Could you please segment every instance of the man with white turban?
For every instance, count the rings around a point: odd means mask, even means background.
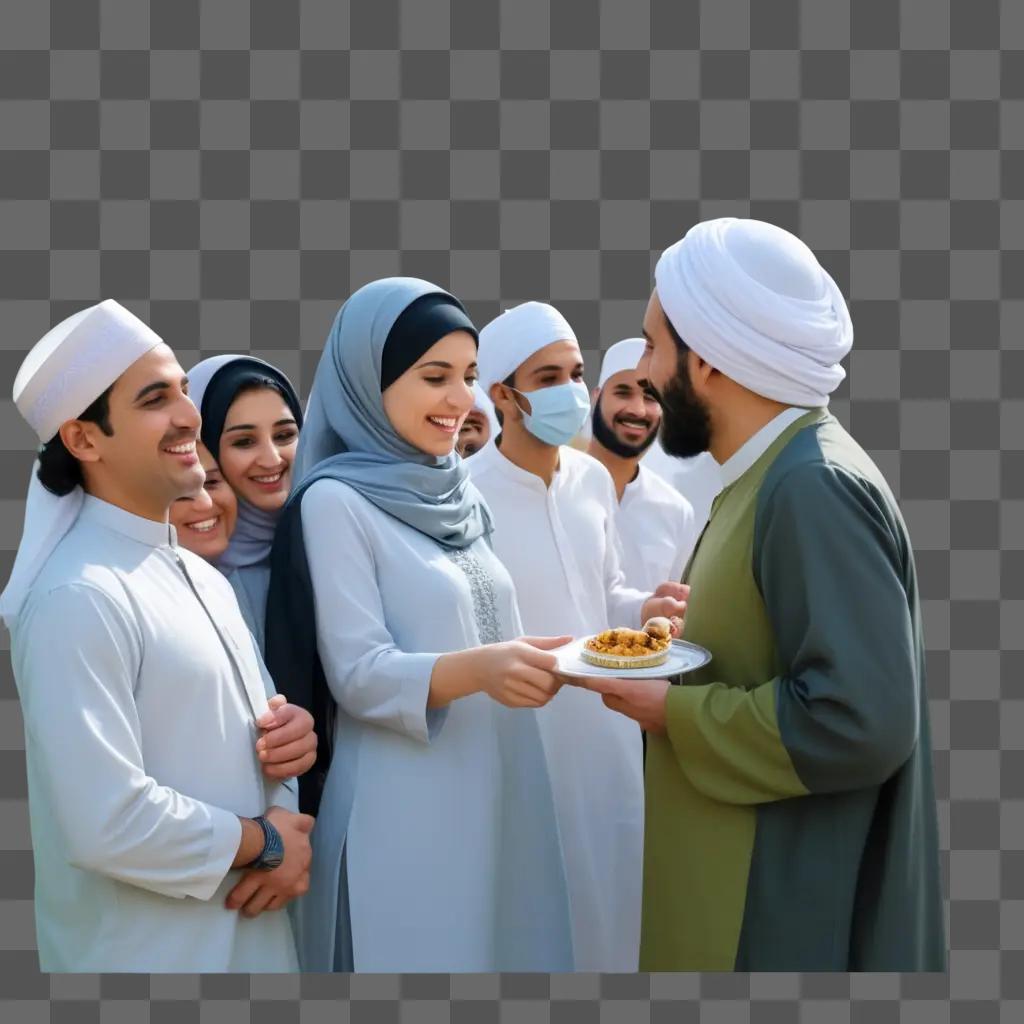
[[[627,587],[620,563],[615,491],[608,473],[596,460],[569,445],[591,412],[581,351],[572,328],[555,307],[539,302],[527,302],[501,314],[479,333],[479,384],[494,402],[502,433],[469,461],[471,477],[486,500],[494,520],[493,547],[513,578],[525,630],[540,628],[543,635],[589,636],[612,626],[640,627],[648,616],[682,616],[685,587],[667,583],[654,595]],[[567,685],[538,715],[554,796],[568,880],[575,968],[588,971],[634,971],[638,957],[643,823],[642,737],[636,724],[608,710],[594,694]]]
[[[200,416],[187,395],[187,380],[172,351],[142,321],[111,299],[78,312],[52,329],[26,356],[13,387],[15,405],[43,443],[28,492],[24,535],[0,608],[11,634],[13,666],[25,724],[29,804],[36,873],[35,909],[40,966],[45,972],[290,971],[298,967],[288,915],[260,913],[279,908],[303,890],[308,875],[310,818],[295,813],[296,795],[281,781],[312,766],[312,717],[275,696],[227,580],[204,561],[178,545],[167,515],[171,502],[202,487],[204,474],[195,452]]]
[[[832,279],[801,240],[768,223],[727,218],[698,224],[661,256],[644,325],[649,347],[641,368],[664,402],[662,440],[668,454],[690,455],[708,448],[721,465],[725,484],[687,572],[692,592],[684,635],[712,651],[713,661],[678,685],[588,680],[605,693],[605,701],[648,729],[642,970],[940,971],[946,960],[921,617],[911,543],[894,497],[878,468],[827,410],[830,395],[842,380],[853,333],[844,298]]]
[[[628,586],[649,592],[666,580],[679,580],[699,535],[692,506],[682,495],[646,466],[645,454],[656,438],[661,421],[661,408],[637,368],[647,344],[642,337],[617,342],[604,354],[598,386],[593,393],[592,430],[588,453],[604,465],[612,479],[618,500],[616,523],[622,551],[622,566]]]

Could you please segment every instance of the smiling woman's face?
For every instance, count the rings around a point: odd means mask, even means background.
[[[233,491],[224,480],[221,472],[210,452],[201,443],[197,443],[197,455],[206,474],[205,486],[195,496],[177,499],[170,507],[169,520],[176,529],[179,543],[192,552],[209,561],[215,560],[226,550],[235,526],[237,515],[237,501]]]
[[[238,496],[259,509],[270,512],[279,510],[287,500],[291,483],[291,470],[297,446],[299,430],[293,415],[281,394],[272,388],[263,387],[241,392],[235,399],[228,410],[219,444],[219,463],[225,479]]]
[[[455,331],[443,337],[382,393],[384,411],[395,430],[404,440],[426,454],[444,457],[453,451],[465,418],[472,408],[474,399],[473,385],[477,376],[477,348],[472,335],[465,331]]]

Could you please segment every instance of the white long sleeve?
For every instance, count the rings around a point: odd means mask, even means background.
[[[431,739],[444,722],[446,708],[427,709],[431,676],[439,653],[406,653],[398,648],[387,626],[376,574],[372,547],[363,525],[348,506],[349,496],[362,501],[348,486],[329,480],[313,484],[303,498],[301,510],[303,534],[314,594],[319,655],[328,684],[337,703],[350,717],[383,726],[425,743]],[[423,607],[423,616],[443,614],[441,609]],[[331,557],[318,557],[318,553],[330,551]]]
[[[18,627],[18,666],[25,726],[37,776],[45,780],[48,803],[71,865],[170,897],[209,900],[227,873],[240,845],[241,825],[236,815],[159,784],[146,770],[134,687],[143,655],[141,640],[114,602],[99,589],[83,582],[59,587],[31,603]]]

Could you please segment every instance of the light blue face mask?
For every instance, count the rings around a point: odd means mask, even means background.
[[[527,393],[511,389],[526,398],[532,410],[531,414],[523,412],[524,425],[535,437],[546,444],[557,446],[569,443],[579,432],[591,413],[589,394],[585,384],[573,381],[565,384],[546,387]]]

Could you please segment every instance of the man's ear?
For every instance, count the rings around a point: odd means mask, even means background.
[[[690,379],[701,384],[706,384],[713,374],[717,373],[714,367],[690,348],[686,354]]]
[[[596,406],[598,402],[602,389],[599,387],[594,387],[591,392],[591,403],[592,407]]]
[[[492,384],[489,390],[489,396],[495,407],[501,410],[503,415],[507,418],[516,414],[519,410],[514,398],[510,395],[507,386],[500,381]]]
[[[95,433],[100,430],[98,425],[90,422],[79,420],[70,420],[62,424],[58,433],[67,450],[77,459],[82,462],[99,462],[100,454],[94,443]]]

